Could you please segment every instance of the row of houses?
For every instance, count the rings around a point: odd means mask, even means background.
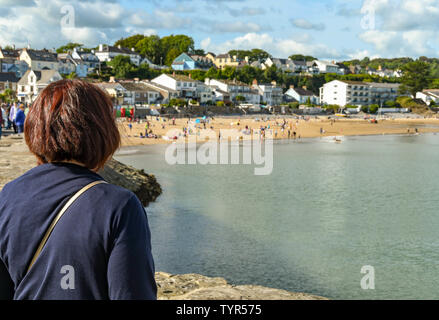
[[[120,55],[129,57],[131,62],[137,66],[143,63],[147,64],[152,68],[159,69],[164,68],[154,64],[147,58],[143,57],[132,48],[130,49],[119,46],[111,46],[100,44],[97,50],[84,50],[76,48],[67,53],[57,53],[53,50],[35,50],[30,48],[16,49],[4,49],[0,48],[0,72],[14,72],[20,79],[29,70],[39,71],[48,69],[57,71],[61,74],[65,74],[76,73],[78,77],[86,77],[100,67],[101,62],[108,62]]]
[[[188,70],[207,70],[212,67],[222,69],[226,66],[240,68],[247,65],[264,70],[274,66],[278,69],[288,73],[314,75],[318,74],[333,73],[341,75],[366,73],[370,75],[376,75],[382,77],[402,77],[402,70],[396,70],[386,69],[379,66],[378,69],[368,68],[363,69],[358,65],[347,66],[341,62],[317,60],[309,61],[278,58],[268,58],[263,61],[259,61],[249,62],[249,57],[240,60],[236,55],[224,54],[216,55],[210,52],[204,56],[194,55],[187,53],[183,53],[176,58],[172,64],[172,69],[181,71]]]
[[[96,84],[107,91],[115,103],[122,105],[127,104],[164,104],[169,103],[171,99],[177,98],[196,101],[201,104],[214,103],[218,101],[231,102],[244,102],[250,104],[258,105],[262,103],[269,105],[280,105],[283,101],[283,89],[274,83],[270,84],[259,84],[255,80],[251,86],[236,80],[225,80],[207,79],[203,82],[193,79],[189,76],[179,75],[175,74],[163,74],[149,81],[136,79],[132,81],[116,81],[110,78],[110,82]]]
[[[172,62],[172,68],[179,71],[200,69],[201,70],[207,70],[212,67],[220,69],[227,67],[233,67],[240,68],[247,65],[264,70],[274,66],[285,72],[294,73],[319,74],[326,73],[347,74],[349,70],[344,65],[331,62],[318,60],[310,61],[294,61],[290,59],[272,58],[267,58],[264,62],[256,61],[249,63],[249,58],[239,59],[236,55],[224,54],[216,55],[210,52],[204,56],[196,55],[192,55],[188,53],[182,53]]]

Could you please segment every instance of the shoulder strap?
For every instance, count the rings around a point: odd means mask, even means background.
[[[106,183],[108,182],[101,180],[90,183],[81,189],[72,197],[70,199],[56,216],[52,222],[47,230],[36,251],[28,267],[27,272],[29,272],[29,271],[39,256],[45,245],[51,233],[58,222],[63,215],[70,206],[75,202],[77,198],[89,189],[99,184]]]

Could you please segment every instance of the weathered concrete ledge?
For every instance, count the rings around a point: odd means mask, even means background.
[[[158,289],[158,299],[161,300],[328,300],[322,297],[308,294],[291,292],[284,290],[270,288],[254,285],[240,285],[236,286],[227,283],[225,279],[219,277],[213,278],[204,276],[197,274],[172,275],[164,272],[156,272],[156,278]]]
[[[162,300],[320,300],[326,298],[300,293],[296,293],[254,285],[242,285],[236,286],[229,284],[222,278],[213,278],[195,274],[172,275],[164,272],[156,272],[156,278],[158,289],[158,298]],[[100,173],[108,182],[124,187],[134,192],[145,206],[156,200],[162,191],[161,187],[154,176],[121,163],[112,159]],[[18,136],[8,136],[0,139],[0,191],[5,184],[21,175],[36,165],[36,160],[30,153],[22,138]]]

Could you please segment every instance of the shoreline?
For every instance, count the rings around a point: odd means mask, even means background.
[[[417,129],[420,134],[427,133],[439,133],[439,119],[434,118],[420,119],[388,119],[378,120],[377,124],[371,123],[367,120],[359,119],[336,119],[335,122],[324,118],[305,120],[299,120],[291,118],[278,118],[263,121],[252,118],[240,118],[232,117],[224,118],[216,118],[207,125],[206,131],[201,124],[189,123],[187,118],[176,119],[176,124],[172,125],[162,118],[149,120],[149,128],[159,138],[140,138],[139,133],[143,132],[146,122],[132,124],[132,129],[128,128],[129,122],[120,122],[119,126],[122,140],[121,147],[162,144],[169,144],[175,142],[182,143],[188,140],[183,135],[183,129],[191,125],[193,132],[187,136],[196,139],[197,135],[210,133],[210,137],[218,140],[219,130],[234,130],[233,139],[248,140],[256,140],[248,132],[252,130],[257,133],[261,126],[266,127],[266,132],[275,140],[299,140],[306,138],[329,138],[349,136],[371,136],[399,134],[408,135],[414,135]],[[177,140],[166,139],[162,137],[168,137],[172,129],[172,135],[179,137]],[[281,124],[285,119],[286,123],[282,131]],[[293,131],[297,133],[296,139],[292,135]],[[291,133],[288,138],[288,129]],[[247,130],[247,134],[242,133]],[[321,129],[324,133],[320,134]]]

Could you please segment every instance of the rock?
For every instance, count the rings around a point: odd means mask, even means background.
[[[154,175],[146,174],[143,170],[139,170],[124,164],[114,159],[110,159],[99,173],[105,180],[111,183],[128,189],[135,193],[144,206],[146,206],[151,202],[155,201],[162,192],[161,186],[157,181]]]
[[[283,290],[270,288],[254,285],[243,285],[235,286],[227,283],[225,279],[219,277],[213,278],[207,277],[202,275],[194,274],[172,275],[164,272],[156,272],[156,280],[158,288],[158,299],[161,300],[328,300],[322,297],[303,293],[296,293]]]

